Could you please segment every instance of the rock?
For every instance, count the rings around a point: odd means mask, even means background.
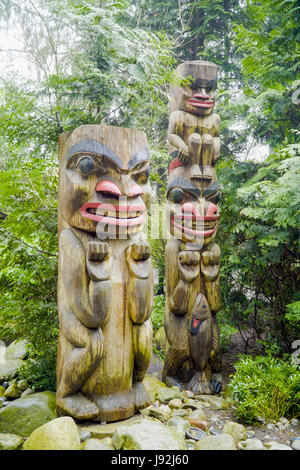
[[[236,450],[236,445],[234,440],[232,436],[227,434],[223,434],[219,436],[210,436],[204,437],[198,440],[198,441],[195,445],[195,450]]]
[[[247,432],[244,426],[235,422],[230,421],[224,425],[222,433],[231,435],[234,439],[236,443],[240,441],[248,439],[247,438]]]
[[[175,399],[182,399],[182,395],[180,391],[179,392],[179,388],[175,387],[171,388],[165,387],[157,390],[155,397],[158,400],[162,403],[167,403],[172,400]]]
[[[1,400],[0,402],[0,407],[1,409],[4,405],[4,404]]]
[[[299,423],[297,419],[295,418],[291,420],[290,424],[292,427],[296,427]]]
[[[81,430],[89,431],[92,437],[93,438],[102,439],[106,437],[112,437],[117,428],[127,427],[131,424],[142,421],[147,418],[141,415],[136,415],[120,422],[116,422],[105,424],[90,424],[86,426],[79,427],[80,431]]]
[[[223,434],[221,429],[216,428],[212,427],[209,427],[209,430],[208,430],[210,434],[212,434],[214,436],[218,436]]]
[[[143,381],[143,383],[149,395],[151,402],[154,402],[156,393],[158,390],[165,387],[166,389],[166,385],[162,382],[160,381],[156,378],[152,376],[148,375],[146,375]]]
[[[15,450],[19,448],[23,443],[23,438],[15,434],[5,433],[1,433],[0,436],[0,450]]]
[[[291,445],[292,449],[296,450],[300,450],[300,438],[295,438],[297,439],[294,439]]]
[[[189,390],[185,390],[183,391],[183,395],[186,399],[187,398],[193,399],[195,396],[193,392]]]
[[[197,408],[199,409],[194,410],[187,418],[190,423],[191,423],[191,420],[206,420],[206,415],[205,411],[201,408]]]
[[[83,444],[82,446],[82,450],[114,450],[113,446],[112,445],[112,439],[108,437],[107,437],[103,439],[98,439],[94,438],[86,440]]]
[[[189,409],[193,410],[199,409],[203,410],[202,404],[196,401],[197,400],[189,399],[185,399],[182,408],[185,409],[191,408]]]
[[[6,398],[15,399],[20,397],[21,396],[21,392],[18,387],[16,383],[13,383],[9,385],[9,386],[5,391],[4,395]]]
[[[19,359],[15,360],[3,360],[2,362],[0,357],[0,382],[10,380],[14,378],[17,374],[19,367],[23,365],[25,361]]]
[[[180,417],[176,416],[178,417],[173,417],[168,420],[167,425],[173,427],[178,433],[184,437],[186,433],[186,432],[190,427],[190,426],[189,422],[181,417]]]
[[[7,381],[4,381],[2,384],[2,385],[6,390],[8,388],[9,384]]]
[[[152,416],[156,418],[160,421],[163,422],[167,422],[171,416],[171,409],[166,405],[162,405],[158,406],[154,405],[152,405],[148,408],[149,412],[149,416]]]
[[[79,431],[78,430],[74,420],[70,417],[60,417],[49,422],[36,429],[29,437],[26,441],[23,447],[24,450],[80,450],[81,448]]]
[[[22,392],[26,390],[29,386],[27,381],[25,380],[19,380],[17,383],[17,385],[20,391],[22,391]]]
[[[193,440],[197,441],[202,438],[205,437],[206,437],[206,433],[200,429],[199,428],[191,427],[186,431],[186,437]]]
[[[265,448],[261,441],[259,439],[255,438],[250,438],[252,439],[248,439],[238,442],[237,447],[238,450],[265,450]]]
[[[91,438],[91,433],[87,430],[83,428],[79,428],[80,441],[83,442]]]
[[[11,343],[6,349],[5,354],[5,359],[10,360],[23,359],[26,357],[27,353],[26,348],[28,344],[27,340],[22,339],[20,340],[16,340]]]
[[[182,401],[179,399],[172,399],[168,404],[168,406],[172,409],[181,409],[182,407]]]
[[[219,409],[224,410],[228,408],[229,408],[230,404],[229,405],[228,401],[221,397],[219,397],[212,395],[197,395],[196,397],[198,400],[210,403],[215,409]]]
[[[180,409],[176,410],[178,409],[173,409],[172,412],[172,417],[178,416],[182,417],[186,417],[188,415],[188,411],[186,410]]]
[[[28,389],[24,390],[24,392],[22,392],[21,396],[22,398],[36,393],[35,390],[34,390],[30,388],[26,388]]]
[[[186,450],[186,446],[183,438],[173,427],[164,425],[158,422],[145,419],[143,421],[134,423],[124,427],[119,427],[115,432],[112,440],[114,448],[118,450],[122,449],[125,450]]]
[[[20,398],[8,403],[9,404],[0,410],[0,432],[11,433],[17,434],[27,438],[34,430],[47,422],[56,418],[56,405],[55,394],[52,392],[41,392],[24,398]]]
[[[195,419],[191,418],[193,419],[189,419],[189,422],[192,427],[195,427],[200,429],[204,431],[206,431],[209,427],[209,423],[207,421],[194,418]]]
[[[292,450],[292,448],[286,445],[279,443],[275,441],[270,441],[268,442],[267,442],[263,445],[269,450]]]
[[[0,387],[0,397],[3,397],[4,394],[6,389],[5,390],[5,386],[4,388],[1,384]]]
[[[160,351],[163,350],[163,352],[166,348],[166,337],[164,328],[162,325],[155,333],[153,339],[153,344],[156,349]]]

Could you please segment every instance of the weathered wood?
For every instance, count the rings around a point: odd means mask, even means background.
[[[168,342],[168,347],[163,372],[163,381],[170,386],[174,385],[192,390],[196,394],[220,393],[221,385],[221,363],[219,331],[216,315],[220,308],[221,300],[219,283],[220,249],[214,241],[218,227],[219,213],[217,205],[219,198],[219,188],[214,167],[220,153],[220,119],[213,111],[216,94],[217,65],[202,61],[189,61],[180,65],[177,70],[178,75],[189,80],[189,84],[182,87],[171,86],[170,120],[168,136],[170,153],[174,157],[169,167],[169,178],[167,192],[167,216],[172,237],[167,245],[165,254],[166,266],[166,298],[165,329]]]
[[[59,413],[72,416],[76,419],[102,421],[114,421],[130,417],[138,409],[149,404],[149,398],[142,382],[151,358],[152,327],[150,318],[152,306],[153,278],[149,247],[142,230],[150,200],[150,186],[148,180],[150,158],[145,134],[140,131],[109,126],[86,125],[60,137],[59,180],[59,263],[58,298],[60,329],[57,365],[57,408]]]

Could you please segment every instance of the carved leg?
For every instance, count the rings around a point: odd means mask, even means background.
[[[103,350],[103,335],[101,329],[88,329],[81,324],[71,312],[64,312],[63,317],[61,322],[62,332],[68,342],[75,346],[62,365],[62,372],[57,392],[57,404],[58,410],[64,414],[68,414],[78,419],[90,419],[98,415],[99,411],[97,406],[80,393],[80,389],[97,365]]]
[[[167,352],[165,360],[164,365],[162,376],[163,381],[168,387],[177,386],[182,390],[184,387],[182,382],[177,375],[180,369],[183,364],[189,357],[189,352],[186,350],[179,349],[171,347]]]
[[[135,407],[137,410],[145,407],[149,405],[150,401],[148,394],[142,382],[145,376],[147,370],[150,364],[152,353],[152,328],[151,321],[149,320],[141,325],[133,325],[133,340],[134,360],[133,383],[133,387],[135,395]]]

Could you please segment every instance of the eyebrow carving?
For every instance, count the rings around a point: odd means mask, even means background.
[[[128,168],[129,170],[131,169],[139,163],[142,162],[150,161],[150,153],[147,147],[145,147],[139,151],[129,160],[128,164]]]
[[[84,140],[77,143],[70,148],[67,154],[67,159],[76,154],[80,153],[84,153],[84,152],[100,156],[104,156],[111,160],[121,169],[122,167],[122,160],[110,149],[104,145],[96,141],[92,140]]]
[[[175,188],[179,188],[187,191],[196,196],[200,196],[200,190],[190,182],[184,178],[176,178],[170,182],[167,187],[167,194],[171,189]]]

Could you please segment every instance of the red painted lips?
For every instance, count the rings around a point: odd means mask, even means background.
[[[104,203],[87,203],[82,206],[80,211],[81,215],[86,218],[98,222],[105,223],[110,225],[123,226],[134,226],[139,225],[143,223],[145,219],[145,205],[137,205],[133,206],[123,205],[116,205]]]
[[[194,204],[190,203],[185,203],[182,207],[182,214],[176,214],[172,216],[171,221],[175,228],[179,229],[183,233],[189,234],[198,237],[208,237],[214,234],[217,228],[219,217],[218,209],[216,205],[212,203],[210,203],[207,209],[205,217],[197,213],[197,208]],[[187,221],[192,227],[183,226],[182,223]]]
[[[193,106],[197,107],[206,108],[210,108],[214,106],[214,101],[209,100],[201,98],[190,98],[186,100],[187,103]]]

